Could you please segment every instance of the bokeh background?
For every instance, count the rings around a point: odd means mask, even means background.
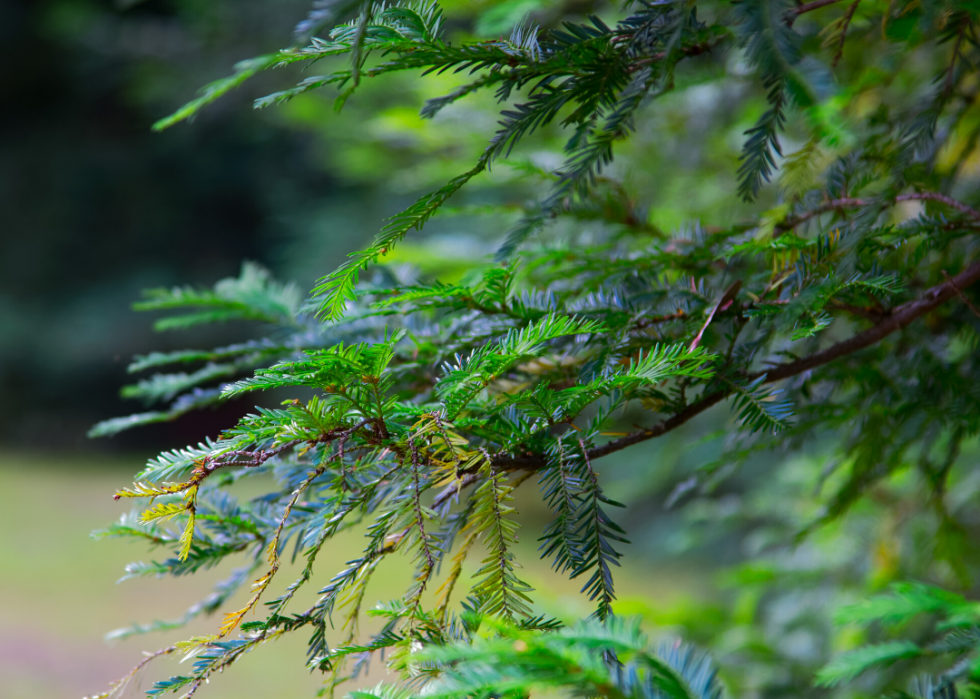
[[[228,571],[210,571],[194,579],[115,582],[125,563],[151,554],[115,541],[92,542],[88,533],[119,517],[123,507],[110,498],[155,453],[212,437],[252,406],[242,402],[98,441],[85,435],[96,421],[143,409],[119,398],[130,357],[156,350],[206,347],[247,338],[256,329],[235,324],[187,333],[153,333],[152,318],[129,309],[144,288],[212,284],[253,260],[306,289],[372,236],[386,217],[470,166],[496,125],[494,106],[487,96],[456,105],[433,123],[418,118],[423,101],[458,86],[457,76],[398,76],[365,88],[337,115],[330,95],[309,95],[278,108],[254,112],[251,100],[301,80],[299,71],[275,70],[220,100],[192,122],[155,134],[150,127],[210,81],[228,74],[234,62],[288,45],[294,24],[308,11],[308,0],[2,0],[0,9],[0,468],[0,697],[77,697],[100,691],[148,651],[214,628],[215,618],[199,620],[183,632],[106,644],[103,634],[130,623],[177,617]],[[896,557],[905,539],[867,503],[801,547],[783,546],[814,514],[823,457],[819,445],[753,458],[738,472],[676,510],[663,506],[671,490],[721,450],[709,437],[729,418],[723,406],[689,429],[601,464],[610,494],[628,504],[620,518],[632,538],[620,578],[621,612],[642,614],[653,634],[680,634],[709,646],[727,668],[725,677],[738,697],[759,686],[808,687],[810,674],[842,641],[830,625],[830,611],[843,594],[899,576],[917,559]],[[688,81],[680,70],[676,89],[646,113],[616,169],[631,207],[658,229],[731,224],[748,213],[732,194],[742,136],[764,105],[735,56],[718,56],[710,76]],[[533,170],[557,166],[562,134],[552,127],[453,201],[455,210],[400,247],[391,263],[450,281],[492,252],[512,221],[474,215],[487,202],[517,208],[546,189]],[[303,669],[302,638],[263,649],[200,692],[202,697],[310,697],[322,684]],[[577,0],[443,1],[452,38],[504,36],[528,11],[545,26],[562,13],[613,12],[606,4]],[[544,516],[535,509],[533,493],[521,503],[527,526],[520,555],[545,611],[569,618],[589,613],[574,583],[556,584],[533,551]],[[893,497],[907,497],[915,486],[912,481],[890,484]],[[397,581],[387,580],[376,591],[377,598],[398,594]],[[351,558],[342,545],[330,552],[333,563]],[[160,677],[172,668],[158,664],[145,678]],[[795,149],[792,132],[783,149]]]

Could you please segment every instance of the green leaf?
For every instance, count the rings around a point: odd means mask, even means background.
[[[817,672],[817,685],[824,687],[833,687],[850,680],[869,670],[890,665],[900,660],[914,658],[923,654],[923,649],[909,641],[894,641],[875,645],[865,646],[839,655]]]

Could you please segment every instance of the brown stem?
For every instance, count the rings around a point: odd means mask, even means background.
[[[779,233],[790,230],[803,223],[817,216],[831,211],[849,208],[855,208],[867,205],[869,201],[857,198],[842,198],[824,203],[808,211],[795,216],[788,217],[780,223],[776,225],[775,232]]]
[[[876,343],[892,333],[905,327],[921,316],[931,311],[960,292],[959,290],[980,281],[980,261],[976,261],[955,277],[930,289],[918,299],[893,309],[890,314],[872,327],[826,349],[790,363],[776,365],[767,371],[750,374],[747,378],[754,379],[764,374],[766,384],[794,376],[848,355]],[[679,427],[727,397],[730,393],[724,389],[706,394],[673,416],[651,427],[625,436],[588,451],[589,458],[593,459],[617,452],[628,447],[663,435]],[[507,470],[540,469],[548,464],[542,455],[523,455],[519,456],[499,455],[493,459],[493,467]]]
[[[956,293],[964,303],[976,316],[980,317],[980,312],[970,301],[950,277],[946,271],[942,269],[942,274],[949,284],[951,284]]]
[[[911,200],[926,200],[939,202],[945,205],[955,209],[965,214],[970,218],[980,220],[980,212],[946,195],[932,192],[922,192],[920,193],[912,193],[896,196],[895,202]]]
[[[424,568],[424,575],[420,570],[420,576],[424,576],[421,587],[418,592],[419,597],[434,569],[435,565],[434,557],[431,551],[424,523],[424,518],[421,503],[421,486],[419,473],[420,455],[414,438],[410,442],[412,471],[414,490],[413,489],[414,510],[417,526],[419,530],[420,547],[426,559],[426,564]]]
[[[122,689],[124,684],[129,682],[141,669],[153,660],[163,655],[171,654],[177,650],[177,646],[170,646],[146,655],[143,660],[136,665],[126,676],[114,682],[110,683],[110,690],[101,694],[83,698],[85,699],[106,699],[115,694],[118,690]]]
[[[872,327],[826,349],[791,363],[777,365],[765,372],[758,372],[748,378],[756,378],[763,373],[767,375],[766,382],[772,382],[793,376],[830,362],[876,343],[890,334],[907,326],[913,321],[956,295],[957,289],[971,285],[980,279],[980,260],[972,264],[952,280],[931,288],[920,298],[893,309],[891,314]]]
[[[438,495],[433,500],[431,508],[436,509],[447,502],[458,494],[460,490],[476,482],[478,478],[477,472],[473,471],[462,476],[458,483],[453,483],[448,486]]]
[[[952,56],[944,84],[944,96],[948,97],[953,88],[954,80],[955,68],[963,39],[968,23],[963,22],[958,32],[956,41],[954,45]]]
[[[634,330],[640,330],[653,325],[687,317],[687,314],[682,310],[678,310],[676,313],[642,318],[636,321],[634,326]]]
[[[860,317],[876,323],[880,321],[884,314],[881,309],[862,307],[836,300],[831,300],[830,306]]]
[[[304,442],[304,439],[295,439],[280,445],[274,449],[254,451],[240,450],[230,451],[219,455],[218,459],[229,457],[251,457],[241,460],[228,460],[224,461],[212,460],[207,460],[194,471],[194,476],[189,482],[189,486],[199,482],[220,468],[230,466],[240,466],[254,468],[262,465],[271,458],[287,450]],[[352,427],[340,430],[334,430],[324,434],[312,443],[319,442],[329,442],[339,438],[342,456],[344,442],[359,429],[375,421],[371,419],[365,419]]]
[[[861,0],[854,0],[846,12],[842,20],[843,24],[837,49],[832,63],[832,67],[836,68],[842,57],[844,47],[848,28],[851,21]]]
[[[788,11],[784,16],[784,20],[789,27],[792,27],[796,19],[801,15],[841,1],[839,0],[813,0],[815,1],[799,5],[793,9]]]
[[[821,214],[836,210],[866,206],[870,204],[871,200],[856,198],[842,198],[826,202],[809,211],[787,218],[775,227],[777,233],[789,230]],[[896,196],[891,202],[895,203],[914,200],[935,201],[957,210],[975,220],[980,220],[980,212],[965,204],[946,195],[933,192],[914,192]]]

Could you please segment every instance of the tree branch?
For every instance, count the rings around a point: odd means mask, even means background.
[[[842,57],[848,30],[851,21],[861,0],[855,0],[847,10],[842,20],[843,24],[837,49],[831,67],[836,68]]]
[[[872,327],[830,347],[793,362],[777,365],[764,372],[757,372],[746,377],[751,380],[765,374],[767,384],[800,374],[848,355],[874,344],[891,334],[905,327],[921,316],[931,311],[954,296],[962,293],[962,289],[980,281],[980,261],[976,261],[955,277],[930,289],[918,299],[899,306]],[[731,392],[721,390],[708,393],[673,416],[651,427],[622,437],[588,451],[588,457],[594,459],[611,454],[631,446],[663,435],[679,427],[727,397]],[[517,456],[499,455],[493,458],[493,467],[508,470],[535,469],[543,468],[548,464],[543,456],[535,454]]]
[[[920,298],[897,307],[884,319],[872,327],[826,349],[791,363],[777,365],[764,372],[758,372],[748,378],[756,378],[762,374],[767,374],[766,382],[773,382],[796,375],[813,368],[830,362],[876,343],[890,334],[905,327],[919,317],[929,312],[957,294],[958,289],[971,285],[980,279],[980,261],[977,261],[951,280],[931,288]]]
[[[878,308],[860,307],[837,300],[833,300],[828,304],[833,308],[838,309],[865,319],[875,323],[879,322],[886,314],[879,304]]]
[[[688,317],[684,310],[680,309],[676,313],[640,318],[634,325],[633,330],[640,330],[653,325],[679,319]]]
[[[838,2],[841,0],[813,0],[815,1],[800,5],[784,14],[784,20],[789,27],[792,27],[796,19],[801,15]]]
[[[980,312],[970,301],[960,289],[956,286],[955,281],[951,279],[946,271],[942,270],[943,275],[949,283],[953,285],[953,289],[967,307],[978,317],[980,317]]]
[[[900,195],[895,198],[895,202],[914,200],[925,200],[938,202],[955,209],[965,214],[970,218],[980,220],[980,212],[965,204],[946,195],[932,192],[922,192],[918,193],[911,193]]]
[[[871,200],[856,198],[843,198],[829,201],[801,214],[789,217],[775,226],[775,231],[779,233],[787,231],[821,214],[836,210],[851,208],[857,208],[871,204]],[[889,201],[893,204],[905,201],[920,200],[937,202],[959,211],[974,220],[980,220],[980,212],[965,204],[946,195],[933,192],[913,192],[900,195]]]
[[[788,217],[774,227],[777,234],[790,230],[803,223],[821,214],[840,209],[861,207],[870,204],[868,200],[856,198],[842,198],[824,203],[810,210],[795,216]]]

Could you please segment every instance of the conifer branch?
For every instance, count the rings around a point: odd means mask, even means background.
[[[627,2],[623,18],[612,26],[595,16],[547,30],[520,21],[508,38],[448,42],[436,3],[318,0],[294,48],[242,65],[160,126],[188,117],[261,69],[347,57],[350,64],[256,101],[256,107],[280,104],[318,88],[336,86],[338,108],[366,80],[405,73],[461,75],[463,85],[424,102],[423,118],[472,95],[493,93],[498,125],[457,176],[388,221],[373,242],[318,282],[311,299],[252,264],[211,288],[154,289],[138,307],[168,313],[155,325],[162,330],[241,320],[268,325],[267,337],[215,349],[155,352],[133,361],[131,372],[178,366],[124,388],[124,396],[165,407],[97,425],[95,435],[163,421],[257,390],[300,391],[309,397],[257,408],[213,440],[157,456],[118,497],[156,499],[97,536],[130,537],[173,553],[162,560],[129,564],[125,576],[186,575],[244,554],[248,562],[180,619],[133,628],[168,629],[223,606],[237,588],[258,576],[245,607],[227,614],[217,633],[175,645],[193,663],[190,672],[154,684],[150,697],[180,691],[191,697],[209,678],[264,643],[303,628],[309,632],[307,666],[329,674],[326,695],[345,678],[349,655],[358,656],[354,677],[379,653],[409,686],[353,693],[354,699],[523,695],[532,690],[588,696],[721,699],[715,671],[706,657],[681,643],[650,650],[635,625],[612,614],[622,529],[611,519],[596,460],[675,430],[726,399],[733,414],[718,464],[703,464],[697,473],[713,477],[778,443],[791,448],[813,434],[830,435],[845,473],[833,494],[808,496],[820,524],[838,516],[873,487],[890,493],[892,473],[922,473],[929,515],[940,522],[932,556],[966,581],[965,536],[947,492],[980,416],[973,291],[980,276],[975,247],[980,211],[944,192],[970,192],[960,173],[975,144],[969,67],[980,58],[973,9],[946,1],[903,7],[862,5],[861,36],[877,50],[908,49],[937,67],[927,103],[906,109],[893,98],[922,77],[900,60],[877,66],[890,98],[870,115],[848,103],[868,90],[867,79],[834,72],[860,1],[810,16],[808,26],[823,21],[823,45],[793,30],[794,20],[840,1],[739,0],[729,13],[701,13],[697,2]],[[671,236],[646,219],[665,204],[607,169],[631,135],[661,128],[642,106],[671,90],[684,64],[683,86],[728,79],[712,52],[735,38],[744,52],[746,90],[707,90],[699,96],[722,107],[700,111],[713,129],[765,101],[744,142],[732,195],[751,203],[781,166],[783,202],[724,229],[693,224]],[[524,166],[553,187],[507,236],[499,257],[520,256],[512,264],[472,269],[450,284],[398,269],[362,276],[501,158],[522,151],[536,131],[544,142],[564,131],[554,167]],[[976,603],[915,587],[851,613],[858,622],[886,623],[924,612],[943,619],[934,640],[869,645],[838,656],[819,676],[828,685],[918,658],[957,659],[934,683],[909,690],[915,699],[953,699],[980,647]],[[515,488],[536,475],[551,516],[538,550],[559,575],[586,580],[582,592],[597,604],[593,619],[570,627],[531,612],[530,587],[518,577]],[[299,615],[285,612],[337,535],[365,524],[362,552],[319,586],[315,603]],[[415,577],[397,597],[366,612],[368,582],[396,550],[412,559]],[[290,542],[306,560],[298,577],[253,620],[245,621],[268,589]],[[657,169],[656,177],[693,177],[704,139],[695,130],[673,137],[690,167]],[[277,479],[272,491],[241,505],[224,486],[259,473]],[[465,601],[457,593],[468,557],[480,542],[487,548]],[[781,136],[788,127],[808,145],[781,162]],[[920,328],[911,325],[956,296],[966,304]],[[824,214],[847,220],[829,232],[795,233]],[[766,526],[785,533],[799,517],[782,506]],[[896,204],[924,202],[921,213],[894,226]],[[358,640],[365,612],[383,623],[369,641]],[[449,574],[432,601],[424,592],[444,561]],[[843,341],[825,329],[842,318],[858,327]],[[561,241],[524,246],[530,234],[561,230]],[[774,383],[791,378],[795,417]],[[517,207],[491,203],[462,210],[510,214]],[[327,640],[337,606],[342,617],[339,646]],[[865,27],[880,13],[887,46]],[[641,409],[652,426],[622,428]],[[680,99],[667,107],[691,115],[701,110]],[[905,328],[893,351],[877,343]],[[698,486],[695,477],[676,488],[678,494]]]
[[[841,20],[840,30],[840,34],[832,63],[832,67],[836,68],[843,55],[844,46],[846,41],[847,32],[853,17],[860,3],[860,0],[854,0],[848,8]]]
[[[813,0],[812,2],[801,4],[786,13],[784,19],[788,26],[792,27],[796,19],[802,15],[836,3],[842,0]]]
[[[917,299],[896,308],[885,318],[872,327],[826,349],[791,363],[774,365],[764,372],[769,383],[799,374],[853,353],[878,342],[889,335],[907,326],[915,320],[931,311],[957,294],[957,290],[969,287],[980,280],[980,261],[973,263],[962,272],[951,280],[931,288]]]
[[[423,558],[419,571],[416,576],[416,584],[411,603],[417,605],[428,581],[435,569],[435,560],[425,526],[425,516],[421,502],[422,485],[420,479],[420,457],[417,445],[412,439],[410,445],[413,490],[411,495],[415,521],[414,526],[418,528],[420,552]]]
[[[958,290],[970,286],[980,280],[980,262],[974,262],[965,270],[949,281],[931,288],[917,300],[896,308],[886,317],[872,327],[817,353],[790,363],[775,365],[765,371],[748,375],[749,380],[765,376],[765,383],[770,383],[794,376],[851,354],[876,343],[891,334],[903,328],[956,295]],[[619,451],[633,445],[656,438],[676,429],[729,396],[730,392],[722,390],[709,392],[671,417],[651,427],[611,441],[604,445],[587,450],[589,458],[596,459]],[[498,455],[493,458],[494,467],[508,470],[537,469],[545,468],[547,463],[543,457],[538,455]]]
[[[789,230],[819,215],[833,211],[852,208],[859,208],[872,205],[872,200],[857,198],[842,198],[823,203],[806,212],[789,217],[776,225],[775,230],[780,233]],[[898,195],[889,201],[896,203],[907,201],[933,201],[943,204],[964,214],[971,220],[980,221],[980,212],[967,205],[944,194],[932,192],[914,192]]]
[[[171,654],[177,651],[178,647],[174,645],[156,651],[151,653],[146,653],[144,659],[137,664],[126,676],[112,682],[110,682],[110,690],[96,695],[90,695],[82,699],[110,699],[113,695],[117,695],[124,691],[129,682],[147,665],[157,658],[162,656]]]

